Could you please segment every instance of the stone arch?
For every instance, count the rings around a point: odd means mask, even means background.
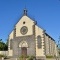
[[[21,41],[19,45],[19,47],[28,47],[28,45],[26,41]]]

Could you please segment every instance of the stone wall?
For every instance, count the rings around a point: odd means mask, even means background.
[[[35,39],[34,35],[31,35],[27,36],[16,37],[12,40],[11,45],[11,49],[13,49],[13,56],[17,56],[15,57],[21,56],[21,47],[19,47],[20,42],[22,41],[26,41],[28,45],[27,50],[27,55],[35,56],[35,49],[36,51],[35,46],[35,40],[33,39]]]
[[[8,56],[8,51],[0,51],[1,56],[2,55],[4,55]]]

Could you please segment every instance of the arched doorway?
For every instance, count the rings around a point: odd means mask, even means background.
[[[21,49],[21,55],[26,56],[27,56],[27,51],[28,45],[26,41],[21,41],[19,45],[19,46]]]

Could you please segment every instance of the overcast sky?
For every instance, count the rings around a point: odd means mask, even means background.
[[[23,13],[23,9],[26,7],[28,11],[28,15],[37,21],[37,25],[40,26],[45,29],[48,34],[53,37],[56,41],[57,42],[60,35],[60,1],[58,0],[0,0],[0,39],[3,39],[4,43],[8,37],[8,36],[13,29],[15,24],[16,24],[17,21],[19,21],[19,19],[22,15]]]

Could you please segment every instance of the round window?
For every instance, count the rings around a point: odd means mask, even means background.
[[[28,28],[25,26],[23,26],[20,31],[21,33],[21,34],[25,35],[28,31]]]

